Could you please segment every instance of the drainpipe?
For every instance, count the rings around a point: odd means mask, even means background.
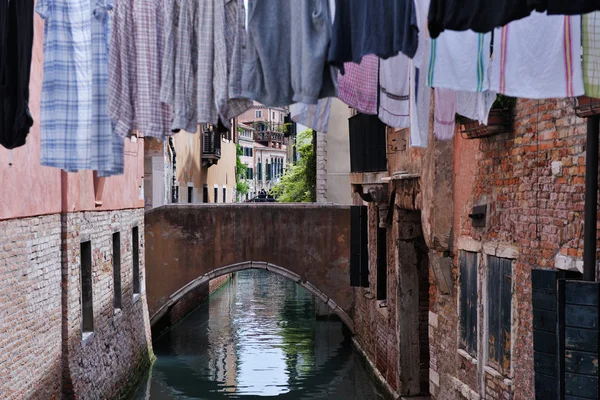
[[[584,215],[584,264],[583,279],[586,281],[596,281],[596,276],[597,224],[597,204],[598,182],[598,156],[600,117],[598,115],[587,118],[586,159],[585,198]]]

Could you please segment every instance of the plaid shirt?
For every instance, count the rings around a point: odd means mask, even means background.
[[[215,15],[215,50],[225,48],[225,51],[215,51],[214,79],[215,101],[219,117],[224,125],[229,128],[231,119],[243,113],[252,106],[252,102],[247,99],[240,98],[243,54],[243,46],[245,42],[245,30],[244,26],[245,12],[243,0],[216,0]]]
[[[338,98],[348,105],[362,113],[372,115],[378,115],[377,101],[378,91],[379,60],[377,56],[371,55],[367,55],[362,58],[360,65],[349,62],[344,64],[345,74],[338,77]]]
[[[110,2],[98,7],[93,0],[39,0],[35,9],[45,21],[44,50],[44,79],[42,91],[41,116],[41,165],[60,168],[70,172],[81,170],[98,170],[101,176],[123,173],[123,141],[114,135],[111,123],[106,113],[107,61],[108,53],[107,41],[110,25],[108,11],[111,7]]]
[[[174,68],[173,108],[175,116],[172,128],[176,130],[183,129],[189,132],[196,132],[198,124],[217,124],[220,119],[227,128],[230,124],[230,120],[248,110],[252,105],[251,100],[239,98],[241,92],[242,50],[245,34],[244,24],[245,16],[243,1],[233,0],[211,0],[198,2],[197,0],[181,0],[179,24],[177,28],[177,44]],[[171,89],[166,87],[170,81],[166,77],[162,90],[163,100],[168,100]],[[170,47],[167,41],[167,52]],[[170,65],[164,69],[169,71]]]
[[[163,138],[170,133],[169,126],[170,114],[168,106],[160,101],[161,83],[161,69],[164,43],[163,30],[163,0],[118,0],[114,12],[114,23],[111,38],[111,50],[109,64],[109,93],[108,108],[110,116],[116,124],[116,130],[119,135],[126,136],[135,129],[144,136]]]
[[[174,72],[173,102],[174,118],[171,130],[175,131],[184,130],[194,134],[197,130],[198,119],[197,112],[197,103],[198,99],[196,95],[197,81],[198,37],[197,31],[198,23],[199,0],[181,0],[181,5],[177,39],[176,58]],[[211,84],[207,84],[204,86],[211,86]],[[168,90],[163,87],[163,91]]]

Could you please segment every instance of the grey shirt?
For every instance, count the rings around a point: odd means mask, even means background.
[[[316,104],[319,99],[336,95],[335,75],[327,63],[327,56],[331,35],[331,25],[328,0],[248,0],[248,30],[242,80],[242,96],[250,98],[268,106],[284,106],[296,103]]]

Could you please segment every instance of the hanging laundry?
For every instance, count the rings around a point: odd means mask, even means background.
[[[108,56],[108,44],[110,33],[110,19],[109,10],[113,7],[109,2],[98,6],[94,0],[38,0],[36,10],[45,21],[44,46],[44,80],[42,90],[41,115],[41,165],[60,168],[70,172],[82,170],[98,170],[100,177],[123,173],[123,142],[114,132],[107,114]]]
[[[378,113],[379,119],[387,125],[399,129],[408,128],[410,125],[410,103],[409,99],[410,89],[410,72],[411,60],[403,54],[399,54],[386,60],[380,60],[379,106]]]
[[[332,102],[332,98],[327,98],[323,99],[320,99],[317,104],[311,104],[297,103],[290,106],[290,115],[292,120],[297,123],[305,126],[318,132],[326,133],[328,129],[330,115]]]
[[[431,90],[427,85],[427,75],[426,73],[429,62],[430,54],[430,40],[427,30],[427,15],[429,8],[429,0],[420,0],[415,2],[417,21],[419,31],[417,52],[411,61],[410,70],[410,96],[409,100],[410,106],[410,145],[414,147],[427,147],[428,142],[430,118],[431,96]]]
[[[13,149],[24,145],[28,134],[33,122],[28,106],[29,96],[29,86],[33,40],[33,24],[34,0],[0,0],[0,137],[0,144],[8,149]]]
[[[364,114],[373,115],[378,115],[378,109],[377,104],[378,88],[379,58],[373,55],[366,55],[359,64],[351,63],[345,63],[345,74],[338,77],[338,98],[346,104]]]
[[[175,76],[176,47],[179,42],[178,37],[178,33],[179,25],[181,0],[163,0],[163,9],[165,32],[165,36],[164,51],[161,68],[162,68],[161,83],[160,100],[169,106],[173,106],[174,100]]]
[[[445,31],[436,39],[431,39],[431,46],[430,61],[428,73],[428,83],[429,87],[452,89],[456,91],[464,91],[481,92],[489,89],[490,81],[489,74],[491,33],[487,34],[476,33],[472,31],[459,32]]]
[[[174,86],[171,90],[173,97],[172,109],[174,115],[171,129],[174,133],[183,130],[190,133],[196,133],[198,129],[198,57],[199,35],[198,31],[199,25],[199,1],[193,0],[181,0],[174,63]],[[169,89],[162,88],[161,92],[169,92]],[[205,82],[205,86],[212,86],[212,79],[209,84]]]
[[[583,16],[582,25],[583,63],[583,76],[585,88],[585,95],[596,98],[600,98],[600,12],[594,12]]]
[[[444,30],[453,31],[463,31],[472,30],[479,33],[486,33],[491,32],[494,28],[506,25],[510,22],[526,17],[532,12],[533,8],[528,3],[532,0],[431,0],[429,11],[428,22],[429,31],[432,38],[437,38]]]
[[[243,0],[215,0],[215,11],[214,26],[215,34],[214,55],[215,59],[214,68],[214,95],[218,118],[225,128],[229,129],[231,125],[231,120],[251,108],[253,103],[249,99],[241,98],[242,89],[241,84],[242,75],[243,47],[246,40],[244,25],[245,9]]]
[[[331,39],[331,26],[329,14],[328,0],[301,1],[295,0],[248,0],[248,16],[247,37],[242,80],[243,96],[259,102],[267,106],[285,106],[295,103],[316,104],[320,98],[332,97],[336,96],[335,74],[327,64],[327,52]]]
[[[454,137],[455,129],[456,99],[456,92],[450,89],[439,88],[435,89],[435,97],[434,104],[435,108],[434,113],[434,133],[436,138],[440,140],[449,140]]]
[[[161,101],[162,59],[164,52],[164,15],[162,3],[158,1],[136,0],[117,0],[113,17],[114,23],[111,38],[111,49],[109,63],[109,92],[108,113],[116,125],[116,132],[124,137],[136,131],[143,136],[153,137],[161,139],[171,134],[169,127],[172,116],[168,106]]]
[[[492,91],[478,92],[464,92],[456,92],[456,113],[472,120],[477,121],[481,124],[487,125],[490,111],[497,97],[496,93]]]
[[[328,57],[331,64],[343,70],[344,63],[349,62],[359,63],[365,54],[373,54],[385,60],[401,52],[412,58],[417,50],[418,32],[414,0],[336,0],[336,12],[332,38]]]
[[[531,16],[495,30],[494,37],[495,46],[492,69],[491,90],[509,96],[537,99],[571,97],[584,94],[581,59],[581,17],[549,16],[545,14],[534,12]]]
[[[597,0],[571,0],[567,1],[563,0],[528,0],[534,7],[536,11],[542,12],[546,10],[549,15],[577,15],[589,13],[595,11],[600,10],[600,2]]]

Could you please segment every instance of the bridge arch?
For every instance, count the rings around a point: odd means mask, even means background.
[[[265,269],[294,281],[323,301],[341,318],[349,329],[353,331],[354,292],[350,285],[349,263],[350,259],[350,207],[327,204],[204,204],[170,205],[157,208],[145,213],[145,255],[146,292],[150,317],[154,322],[193,290],[213,278],[245,269]]]
[[[332,312],[339,317],[353,334],[355,333],[353,322],[349,315],[328,296],[309,282],[303,280],[299,275],[284,268],[276,265],[264,262],[243,262],[219,268],[218,268],[207,274],[201,276],[195,279],[184,286],[171,295],[167,301],[159,308],[151,318],[152,325],[161,319],[175,304],[201,286],[213,279],[222,276],[233,273],[251,269],[262,269],[286,278],[294,282],[305,289],[310,293],[327,305]]]

